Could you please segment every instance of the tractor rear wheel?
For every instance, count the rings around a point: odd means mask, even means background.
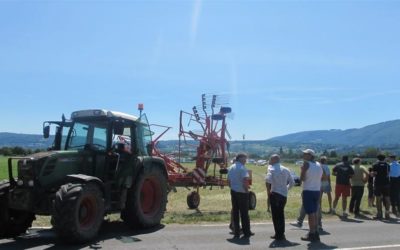
[[[255,193],[251,191],[249,191],[249,210],[254,210],[256,207],[257,201]]]
[[[8,181],[2,181],[0,184],[0,238],[11,237],[15,237],[25,233],[28,228],[32,226],[32,222],[35,218],[34,214],[30,212],[26,211],[11,209],[8,206],[8,194],[10,185]]]
[[[187,195],[187,204],[190,210],[191,209],[197,209],[200,203],[200,196],[198,192],[194,191],[193,191]]]
[[[121,216],[125,223],[132,228],[147,228],[159,225],[166,209],[167,199],[167,179],[160,167],[152,166],[143,169],[134,182],[134,183],[130,189],[129,187],[125,210],[122,211]]]
[[[81,184],[69,184],[62,185],[57,192],[54,204],[54,210],[52,219],[52,223],[60,239],[67,242],[84,242],[93,239],[97,234],[103,221],[104,215],[104,201],[99,186],[93,183]]]

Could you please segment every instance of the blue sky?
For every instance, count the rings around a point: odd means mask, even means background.
[[[0,100],[0,132],[40,133],[43,120],[58,120],[63,112],[68,117],[74,109],[101,108],[137,114],[137,103],[143,103],[150,122],[175,127],[164,139],[177,139],[180,110],[190,111],[192,106],[199,105],[202,93],[221,95],[229,101],[235,115],[227,121],[232,140],[241,140],[244,133],[247,139],[260,140],[295,132],[324,129],[350,129],[399,118],[400,96],[400,1],[153,1],[0,1]]]

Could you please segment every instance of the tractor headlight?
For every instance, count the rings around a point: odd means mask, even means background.
[[[17,183],[18,186],[23,186],[23,181],[22,180],[18,180]]]
[[[33,180],[29,180],[28,183],[28,185],[29,187],[33,187],[34,185],[34,181]]]

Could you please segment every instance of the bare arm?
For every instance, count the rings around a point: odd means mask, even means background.
[[[307,171],[309,167],[309,163],[305,161],[303,164],[303,166],[301,168],[300,180],[303,182],[305,180],[305,176],[306,172]]]
[[[336,176],[337,174],[336,165],[332,170],[332,175]]]
[[[268,198],[270,196],[271,190],[271,184],[267,182],[266,181],[266,186]]]
[[[288,190],[292,188],[294,185],[294,181],[290,173],[290,172],[287,173],[288,177],[288,185],[287,186]]]

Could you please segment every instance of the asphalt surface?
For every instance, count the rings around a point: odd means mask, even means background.
[[[321,234],[321,243],[309,243],[299,239],[307,233],[307,223],[301,229],[286,223],[286,235],[287,241],[281,242],[272,240],[268,238],[273,234],[273,223],[252,223],[252,231],[256,234],[249,239],[233,239],[233,235],[229,233],[228,225],[224,224],[180,225],[167,225],[145,231],[133,231],[129,229],[121,222],[106,222],[95,241],[80,245],[65,245],[59,240],[51,229],[44,229],[36,228],[30,229],[29,233],[14,239],[0,239],[0,249],[28,249],[32,250],[41,249],[109,249],[117,250],[126,249],[187,249],[191,250],[234,249],[265,249],[269,248],[284,249],[346,249],[350,250],[363,249],[400,249],[400,221],[395,219],[380,221],[375,221],[368,218],[356,219],[350,217],[346,219],[340,218],[323,221],[324,230]]]

